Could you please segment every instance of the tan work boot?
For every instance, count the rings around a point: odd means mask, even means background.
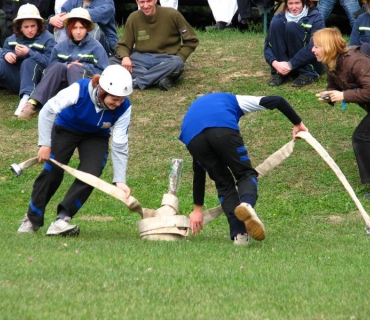
[[[265,229],[263,224],[261,220],[260,220],[252,206],[246,203],[241,203],[240,205],[236,207],[235,211],[235,215],[239,220],[244,222],[248,233],[250,237],[256,240],[260,241],[265,239]]]
[[[26,120],[30,119],[37,114],[37,112],[36,108],[33,104],[28,101],[25,105],[23,109],[18,116],[18,119],[22,120]]]

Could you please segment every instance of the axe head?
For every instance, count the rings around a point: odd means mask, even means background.
[[[15,164],[10,165],[10,168],[16,177],[18,177],[22,174],[23,170],[22,169],[18,164],[14,163]]]

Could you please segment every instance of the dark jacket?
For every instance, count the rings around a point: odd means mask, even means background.
[[[370,43],[370,13],[366,12],[362,14],[356,19],[354,26],[353,26],[350,38],[350,46],[356,45],[360,45],[363,43]]]
[[[33,58],[42,68],[46,68],[49,64],[51,53],[56,43],[53,36],[50,32],[46,30],[39,35],[32,39],[29,39],[22,35],[16,38],[15,33],[9,37],[5,40],[4,46],[0,56],[4,59],[5,55],[9,52],[15,53],[15,47],[18,43],[26,46],[30,48],[29,52],[26,56],[17,58],[17,63],[21,63],[24,59]]]
[[[368,112],[370,111],[370,57],[367,56],[360,51],[360,46],[353,46],[348,53],[339,55],[337,58],[336,70],[332,71],[327,70],[327,90],[336,90],[343,91],[344,97],[344,101],[349,102],[357,103]]]
[[[118,40],[116,29],[115,14],[115,6],[113,0],[92,0],[91,4],[87,9],[90,15],[93,22],[99,25],[100,28],[107,38],[111,49],[113,52]],[[80,0],[68,0],[62,5],[61,12],[70,12],[73,8],[82,7],[84,1]]]

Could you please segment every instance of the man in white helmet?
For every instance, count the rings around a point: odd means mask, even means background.
[[[22,223],[18,230],[19,233],[32,233],[44,225],[45,208],[63,180],[63,170],[51,162],[50,157],[64,164],[68,164],[75,150],[78,149],[79,161],[78,169],[98,177],[100,176],[107,162],[111,127],[113,127],[113,136],[111,146],[112,159],[114,172],[113,183],[119,188],[126,192],[127,199],[130,195],[130,189],[126,183],[126,171],[128,159],[128,131],[130,123],[131,105],[127,96],[132,93],[132,78],[129,72],[121,66],[115,65],[106,67],[101,75],[95,75],[90,79],[82,79],[63,90],[47,102],[40,112],[38,125],[39,135],[38,143],[39,147],[38,156],[39,162],[44,163],[44,168],[34,183],[28,210]],[[61,202],[57,205],[57,217],[47,230],[47,235],[57,235],[70,236],[79,234],[78,226],[70,224],[72,218],[82,206],[93,191],[93,187],[76,179]]]

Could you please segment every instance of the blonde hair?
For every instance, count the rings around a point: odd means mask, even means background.
[[[313,34],[312,38],[314,45],[322,48],[323,54],[323,58],[321,62],[327,65],[329,70],[332,71],[336,69],[336,63],[338,55],[346,53],[350,50],[346,42],[338,28],[325,28],[318,31]]]

